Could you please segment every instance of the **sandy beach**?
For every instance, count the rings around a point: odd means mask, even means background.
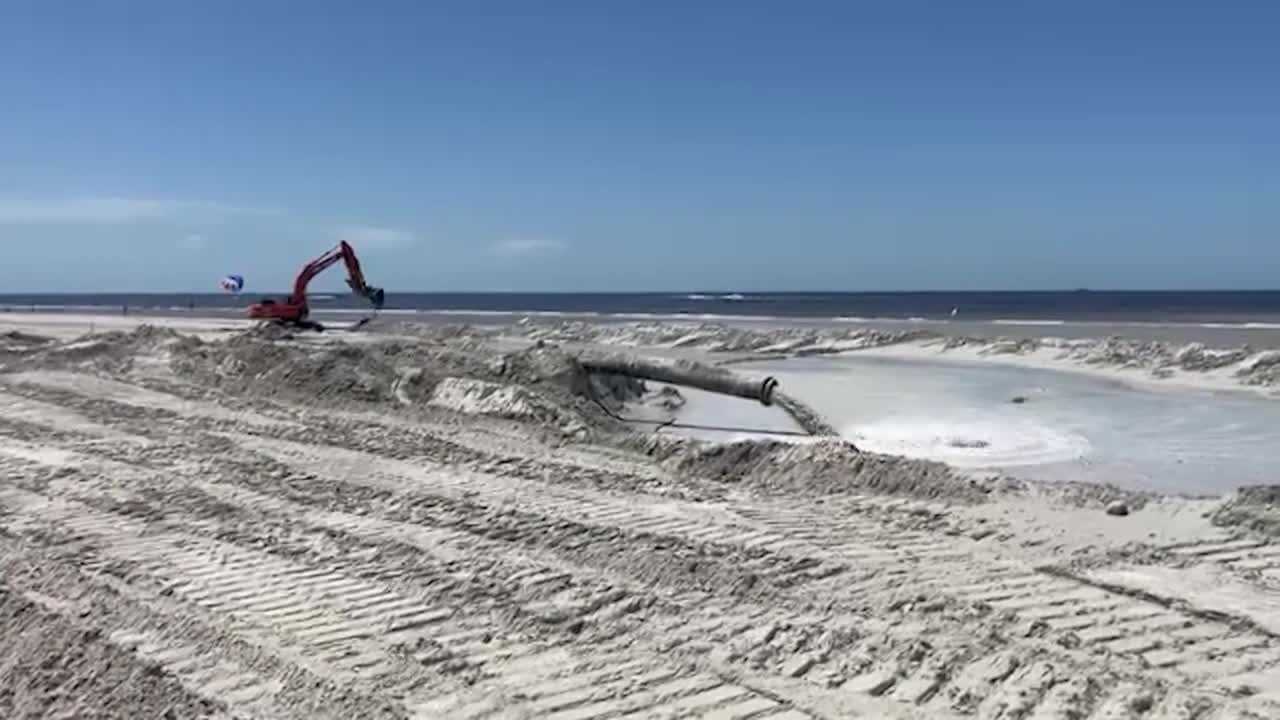
[[[361,333],[281,334],[232,319],[12,313],[0,315],[0,617],[7,647],[1,655],[31,717],[91,715],[94,708],[142,717],[453,718],[1260,718],[1280,717],[1280,523],[1273,489],[1238,489],[1266,483],[1274,364],[1267,351],[1114,340],[922,336],[910,329],[739,328],[688,323],[589,324],[533,321],[486,328],[378,320]],[[580,358],[599,350],[691,360],[777,378],[779,389],[825,418],[836,437],[797,437],[798,423],[776,406],[585,372]]]

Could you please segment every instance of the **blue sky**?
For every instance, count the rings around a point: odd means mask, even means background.
[[[211,291],[221,273],[242,272],[253,288],[284,288],[302,262],[345,237],[358,246],[372,281],[399,290],[806,290],[1276,287],[1280,260],[1280,3],[1128,2],[667,3],[177,2],[0,2],[0,290]]]

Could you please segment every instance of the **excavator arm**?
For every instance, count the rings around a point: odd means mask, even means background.
[[[248,313],[251,318],[272,320],[297,325],[319,326],[308,321],[309,307],[306,289],[314,278],[339,261],[345,262],[348,274],[347,283],[352,292],[364,298],[378,310],[384,306],[385,296],[383,289],[368,285],[353,248],[343,240],[338,246],[305,265],[296,278],[291,295],[281,303],[267,300],[251,306]]]
[[[338,246],[306,265],[296,278],[293,291],[289,301],[292,304],[305,306],[307,302],[306,297],[307,288],[312,279],[340,260],[345,263],[348,273],[347,284],[355,294],[365,298],[378,309],[382,307],[385,295],[382,289],[368,286],[358,260],[353,249],[346,241],[342,241]]]

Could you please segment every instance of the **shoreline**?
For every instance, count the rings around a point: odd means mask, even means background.
[[[1280,319],[1271,315],[1256,316],[1244,314],[1235,319],[1178,319],[1160,320],[1077,318],[1026,318],[992,317],[978,318],[816,315],[812,314],[776,315],[731,313],[655,312],[441,308],[391,308],[380,310],[379,317],[389,320],[435,324],[463,322],[485,325],[507,325],[526,319],[533,322],[578,322],[610,325],[648,322],[717,324],[756,329],[804,328],[830,331],[838,329],[863,328],[889,331],[933,331],[940,335],[1021,338],[1060,337],[1066,339],[1096,338],[1118,335],[1132,339],[1171,342],[1203,342],[1216,346],[1233,346],[1253,341],[1267,347],[1280,347]],[[188,317],[235,320],[244,318],[242,305],[199,305],[193,306],[129,306],[128,316],[166,318]],[[120,316],[121,305],[0,305],[0,316],[45,315]],[[356,307],[332,307],[322,300],[311,308],[314,316],[336,318],[370,314],[367,309]]]
[[[1094,362],[1071,354],[1110,340],[1137,344],[1133,338],[1097,337],[1070,339],[1047,333],[1028,338],[1002,336],[982,337],[948,335],[935,330],[862,328],[775,324],[712,324],[688,321],[665,322],[562,323],[557,327],[583,328],[582,337],[553,332],[559,342],[642,348],[671,353],[686,349],[720,364],[747,364],[807,355],[858,356],[1033,368],[1087,375],[1148,389],[1174,389],[1219,393],[1240,393],[1280,399],[1280,386],[1246,384],[1237,371],[1252,361],[1273,359],[1270,349],[1252,349],[1246,356],[1241,347],[1224,349],[1204,348],[1205,352],[1240,352],[1240,361],[1214,368],[1191,370],[1169,364],[1145,368],[1109,360]],[[66,338],[90,332],[130,331],[144,325],[157,324],[209,337],[242,331],[258,323],[223,313],[203,313],[198,309],[194,312],[121,314],[81,312],[0,312],[0,331],[40,328]],[[773,333],[798,335],[800,339],[728,351],[714,345],[719,338],[737,331],[766,335]],[[355,337],[395,334],[396,330],[411,331],[417,323],[380,316],[368,333],[348,333],[344,326],[330,326],[325,334]],[[520,340],[522,335],[541,337],[538,331],[558,326],[517,322],[480,325]],[[674,342],[645,342],[643,334],[665,327],[678,336]],[[590,337],[630,327],[639,331],[634,341],[624,337]],[[1035,343],[1031,348],[1019,345],[1022,340]],[[1059,325],[1033,326],[1058,329]]]
[[[1142,368],[1092,365],[1061,356],[1050,347],[1044,347],[1025,353],[984,354],[984,348],[978,346],[943,349],[937,347],[939,341],[924,341],[850,351],[834,355],[836,357],[875,357],[908,361],[923,360],[961,365],[1021,367],[1082,375],[1116,382],[1145,390],[1166,391],[1185,391],[1251,395],[1280,400],[1280,388],[1272,386],[1251,386],[1242,384],[1228,369],[1201,371],[1170,370],[1171,374],[1163,377],[1153,376],[1150,371]]]
[[[795,357],[873,354],[888,358],[940,360],[946,362],[1003,364],[1085,374],[1150,387],[1242,392],[1270,398],[1280,397],[1280,350],[1244,345],[1228,348],[1213,348],[1197,342],[1174,343],[1145,341],[1117,336],[1067,339],[1051,334],[1028,337],[942,335],[935,330],[862,328],[812,328],[797,326],[762,328],[700,323],[648,323],[596,324],[578,322],[553,324],[527,323],[517,334],[536,339],[664,350],[700,351],[731,364]]]

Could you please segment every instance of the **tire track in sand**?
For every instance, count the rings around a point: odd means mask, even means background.
[[[1040,622],[1055,630],[1073,632],[1112,628],[1098,636],[1086,635],[1085,642],[1108,644],[1107,651],[1116,655],[1149,653],[1163,648],[1160,643],[1151,648],[1148,635],[1188,621],[1174,612],[1169,619],[1141,603],[1130,604],[1103,593],[1096,595],[1074,583],[1055,584],[1036,574],[1003,568],[997,574],[962,590],[961,597]],[[1043,696],[1045,702],[1081,694],[1061,689],[1070,686],[1051,678],[1043,669],[1010,661],[1014,669],[1004,675],[1001,667],[982,672],[989,663],[967,667],[956,675],[955,687],[998,683],[997,689],[1018,688],[1015,697]],[[947,549],[928,537],[900,536],[881,548],[863,538],[847,540],[844,555],[856,555],[859,551],[884,565],[915,557],[933,562],[946,559]],[[650,525],[660,532],[696,540],[703,536],[717,537],[717,530],[708,530],[705,522],[676,517],[637,519],[634,514],[608,507],[602,514],[597,507],[594,518],[601,523],[623,526],[638,520],[628,528],[642,531]],[[1231,650],[1227,626],[1198,628],[1193,621],[1176,643],[1175,650],[1189,649],[1198,644],[1205,652],[1202,660],[1209,663]],[[743,537],[736,526],[730,527],[729,541],[742,544],[753,542],[779,550],[801,548],[804,554],[814,553],[815,532],[797,532],[794,537],[773,538],[769,532]],[[873,677],[861,684],[872,695],[884,695],[913,685],[899,671],[883,673],[888,679]],[[906,572],[899,581],[886,577],[882,588],[871,588],[870,595],[910,586],[915,573]],[[978,709],[983,713],[1009,714],[1005,707],[1023,707],[1018,703],[999,700]],[[1099,713],[1117,705],[1107,697],[1097,697]],[[809,523],[811,518],[803,516],[777,521],[783,524]],[[815,551],[826,554],[836,551],[829,541]],[[493,498],[502,488],[482,487]],[[986,697],[1008,696],[1009,692],[995,692]],[[828,585],[842,582],[839,576],[826,581]],[[567,509],[572,512],[585,510],[580,504]],[[325,452],[324,465],[332,460]],[[926,688],[936,683],[921,681]],[[968,690],[960,690],[957,695],[965,696]],[[947,694],[934,690],[935,697]],[[296,452],[292,462],[299,463]],[[840,535],[836,526],[832,535]],[[1108,635],[1119,630],[1120,636]]]
[[[397,594],[329,568],[309,568],[235,545],[146,527],[124,516],[95,511],[83,504],[8,488],[0,493],[0,506],[22,518],[7,526],[11,531],[56,530],[90,542],[102,561],[125,560],[139,565],[168,591],[190,603],[226,616],[246,630],[276,636],[276,651],[322,675],[358,685],[384,683],[396,673],[395,660],[383,645],[413,647],[412,659],[422,665],[445,664],[450,673],[488,664],[486,696],[502,699],[500,709],[590,717],[597,711],[609,715],[618,707],[655,716],[706,710],[733,716],[745,705],[757,711],[775,709],[790,717],[809,717],[747,688],[634,653],[576,655],[563,649],[492,640],[488,628],[441,629],[455,612],[449,608],[427,608]],[[266,692],[225,661],[201,667],[183,647],[156,649],[142,637],[117,633],[115,640],[153,654],[174,674],[226,694],[223,699],[248,703]],[[423,683],[399,678],[404,705],[417,717],[480,717],[484,711],[459,694],[438,695],[415,687]]]
[[[865,684],[868,692],[875,694],[890,694],[894,697],[905,697],[917,702],[939,692],[946,683],[939,670],[922,669],[913,676],[901,676],[889,675],[884,679],[868,683],[854,683],[854,688]],[[1018,602],[1019,598],[1031,594],[1046,594],[1053,597],[1053,588],[1047,587],[1042,578],[1033,577],[1034,582],[1029,584],[1027,579],[1004,580],[1000,585],[976,585],[964,590],[974,594],[975,600],[999,603],[1003,601]],[[1047,679],[1044,673],[1023,674],[1011,673],[1000,682],[1008,681],[997,689],[996,698],[1008,696],[1025,699],[1036,690],[1039,684],[1057,682],[1061,679]],[[971,687],[957,693],[961,707],[967,702],[964,698],[977,697],[985,684],[993,681],[986,675],[980,674]],[[1074,594],[1070,602],[1087,602],[1092,598],[1069,583],[1063,583],[1061,592]],[[1060,615],[1069,615],[1069,611],[1058,609]],[[991,701],[1002,707],[1002,701]],[[1062,695],[1058,693],[1049,700]]]
[[[1197,675],[1211,670],[1213,661],[1246,649],[1273,651],[1271,639],[1262,634],[1238,631],[1228,623],[1205,620],[1184,612],[1009,563],[992,563],[991,574],[977,573],[974,584],[948,588],[944,577],[924,587],[912,567],[933,578],[947,571],[944,561],[964,560],[953,568],[974,576],[968,560],[973,554],[973,543],[955,538],[908,531],[847,532],[832,523],[818,524],[812,514],[772,520],[785,528],[802,522],[807,528],[796,536],[753,529],[744,523],[716,524],[717,517],[672,502],[662,511],[637,506],[622,499],[593,497],[561,489],[521,487],[519,501],[509,486],[484,476],[444,477],[412,464],[349,451],[254,438],[236,438],[244,446],[309,472],[345,477],[354,484],[368,483],[403,493],[423,491],[478,494],[495,504],[519,502],[546,515],[572,517],[639,532],[652,532],[761,549],[811,561],[813,568],[793,570],[812,580],[825,580],[823,554],[856,559],[860,568],[908,570],[884,579],[884,585],[858,588],[860,594],[895,603],[903,592],[918,594],[924,588],[1013,615],[1037,632],[1062,633],[1066,642],[1113,654],[1130,656],[1158,669],[1193,663]],[[843,574],[834,573],[825,583],[826,588],[849,581]],[[743,516],[761,518],[761,508],[750,508]],[[826,551],[811,543],[822,532]],[[1271,654],[1257,658],[1275,663]]]

